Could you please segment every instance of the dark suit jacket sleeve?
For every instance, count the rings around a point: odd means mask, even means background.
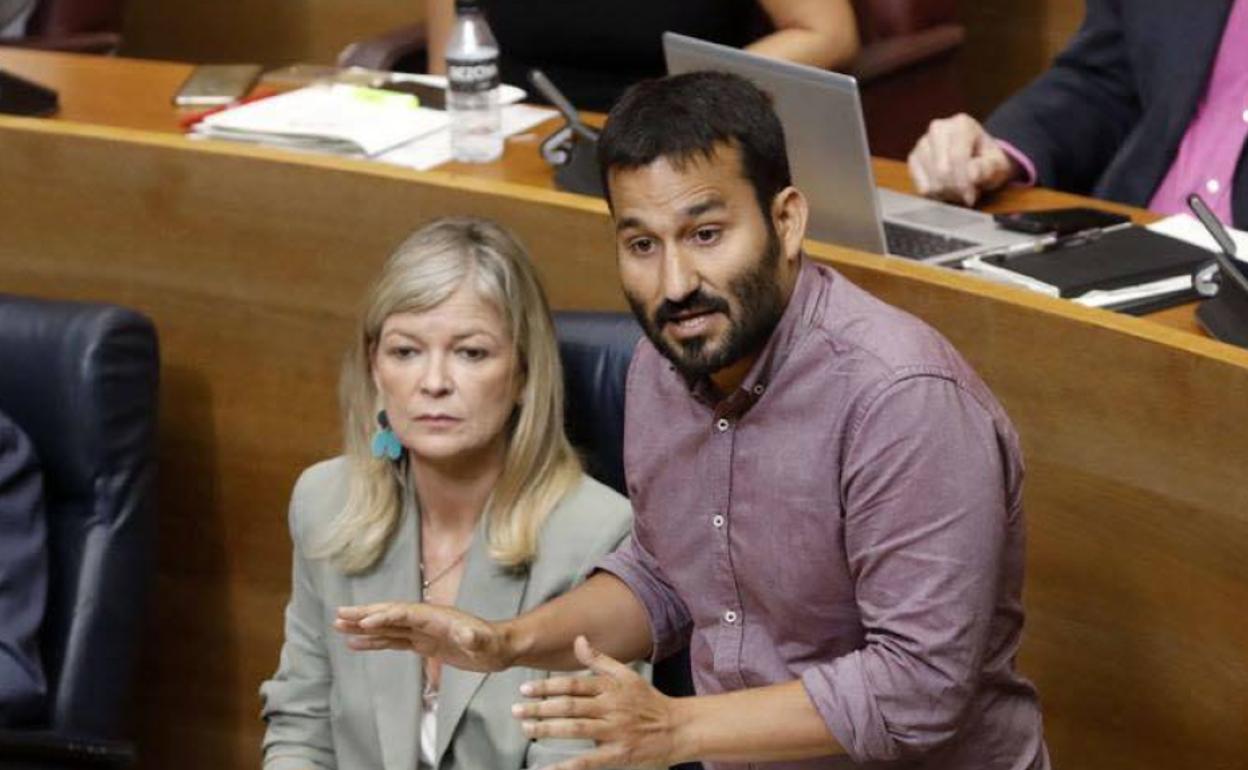
[[[39,720],[43,711],[46,688],[39,652],[38,635],[44,612],[47,586],[47,559],[41,473],[30,443],[23,433],[4,416],[0,414],[0,726],[22,725]]]
[[[1068,48],[1057,57],[1049,70],[1005,103],[989,117],[985,125],[992,135],[1011,143],[1035,164],[1038,185],[1088,194],[1141,116],[1141,105],[1123,34],[1121,4],[1127,0],[1087,0],[1085,21]]]

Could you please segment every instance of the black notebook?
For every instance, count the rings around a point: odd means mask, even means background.
[[[999,258],[985,257],[984,262],[1026,276],[1055,288],[1062,298],[1078,297],[1094,290],[1110,290],[1142,285],[1168,278],[1189,274],[1212,257],[1207,250],[1168,236],[1159,234],[1138,226],[1110,230],[1084,245],[1044,252]]]

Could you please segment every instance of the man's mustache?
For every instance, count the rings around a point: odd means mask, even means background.
[[[678,301],[664,300],[654,312],[654,322],[657,328],[661,328],[678,316],[693,313],[720,312],[729,316],[729,304],[724,298],[706,293],[700,288]]]

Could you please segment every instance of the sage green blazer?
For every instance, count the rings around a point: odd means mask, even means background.
[[[327,561],[308,558],[309,548],[345,503],[347,490],[346,461],[341,457],[309,467],[294,486],[289,516],[294,547],[292,592],[285,616],[285,638],[277,673],[260,687],[267,729],[263,745],[265,770],[304,768],[342,768],[346,770],[417,770],[423,663],[418,655],[404,651],[353,652],[332,626],[337,606],[419,599],[419,525],[414,502],[408,504],[394,538],[376,566],[362,575],[345,576]],[[539,535],[538,557],[527,571],[517,573],[500,567],[488,557],[480,525],[469,549],[456,605],[469,613],[495,620],[510,618],[563,593],[582,581],[594,564],[618,545],[631,528],[631,508],[624,497],[587,476],[552,512]],[[548,765],[591,747],[582,741],[528,741],[510,711],[522,682],[548,675],[524,667],[487,675],[447,667],[443,669],[437,716],[436,770],[508,770]]]

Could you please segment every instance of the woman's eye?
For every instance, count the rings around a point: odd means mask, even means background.
[[[460,348],[458,351],[459,355],[463,358],[470,361],[478,361],[487,357],[488,353],[484,348],[467,347],[469,348]]]
[[[401,360],[408,359],[415,356],[419,353],[419,349],[413,346],[394,346],[388,349],[388,354],[393,358]]]
[[[703,227],[694,231],[693,238],[699,245],[709,245],[715,243],[719,238],[721,232],[719,228],[707,227]]]

